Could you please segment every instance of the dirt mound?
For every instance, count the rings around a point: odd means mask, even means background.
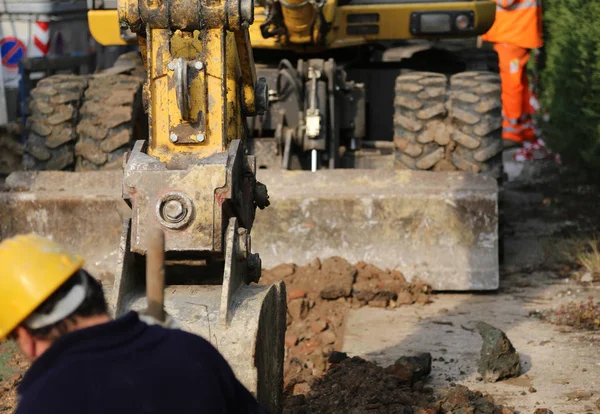
[[[356,357],[343,361],[338,365],[331,368],[326,375],[315,382],[308,396],[300,395],[288,397],[284,409],[284,414],[326,413],[330,414],[363,413],[439,414],[447,413],[494,414],[509,414],[514,412],[510,409],[496,405],[491,398],[460,385],[444,389],[437,394],[431,389],[423,389],[419,386],[410,386],[403,380],[390,372],[403,372],[403,367],[384,369],[368,361]]]
[[[269,270],[264,270],[260,282],[266,285],[278,280],[285,280],[288,297],[288,310],[286,340],[286,354],[284,386],[286,394],[306,394],[315,378],[319,377],[327,370],[332,352],[341,350],[344,319],[349,309],[363,306],[386,307],[394,307],[416,303],[427,304],[430,300],[429,294],[432,288],[422,282],[408,283],[400,272],[380,269],[375,266],[361,262],[353,266],[340,257],[333,257],[321,261],[317,258],[308,266],[297,266],[293,264],[284,264]]]

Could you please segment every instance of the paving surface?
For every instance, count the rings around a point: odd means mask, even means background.
[[[366,308],[351,311],[346,322],[343,350],[353,356],[361,356],[384,366],[390,365],[401,356],[424,352],[431,352],[434,358],[430,385],[445,386],[452,382],[465,385],[472,389],[490,393],[499,403],[514,407],[521,413],[533,413],[535,408],[550,407],[555,414],[600,412],[595,404],[600,398],[600,333],[569,331],[531,317],[528,312],[552,307],[569,300],[586,300],[589,295],[600,301],[600,286],[581,286],[574,282],[566,282],[550,273],[538,272],[530,274],[517,274],[504,278],[499,294],[439,294],[430,305],[398,308],[393,310]],[[482,341],[478,333],[472,330],[476,322],[481,320],[504,330],[520,355],[522,363],[522,375],[517,378],[493,384],[485,384],[477,380],[477,364]],[[567,396],[574,392],[590,392],[591,396],[580,401]],[[529,392],[531,386],[537,391]]]
[[[467,294],[437,294],[432,304],[393,309],[360,308],[349,312],[345,325],[343,350],[352,356],[360,356],[384,366],[389,365],[401,356],[430,351],[434,358],[430,384],[436,387],[453,383],[463,384],[473,389],[490,393],[499,403],[514,407],[520,413],[532,413],[538,408],[551,408],[555,414],[600,413],[600,331],[580,331],[551,324],[530,316],[530,312],[554,309],[570,301],[585,302],[590,296],[594,302],[600,302],[600,283],[582,283],[577,281],[583,271],[564,253],[569,242],[592,237],[599,233],[598,191],[588,185],[581,176],[547,163],[518,165],[507,161],[509,180],[504,186],[501,199],[504,223],[504,261],[499,290],[495,293]],[[482,341],[474,326],[477,321],[484,321],[506,332],[521,357],[522,370],[521,377],[493,384],[486,384],[478,380],[477,367]]]

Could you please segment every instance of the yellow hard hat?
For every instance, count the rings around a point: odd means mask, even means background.
[[[23,321],[41,304],[50,296],[83,265],[84,261],[81,257],[71,254],[57,244],[37,234],[33,234],[21,235],[0,242],[0,340],[4,338]]]

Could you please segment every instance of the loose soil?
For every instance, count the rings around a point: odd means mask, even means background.
[[[380,269],[375,266],[361,262],[353,266],[342,258],[333,257],[321,261],[317,258],[309,265],[300,267],[293,264],[284,264],[263,272],[260,283],[269,284],[279,280],[285,281],[288,298],[287,330],[285,339],[286,355],[284,370],[284,392],[288,395],[307,394],[314,380],[322,375],[327,370],[332,352],[341,350],[342,344],[344,319],[350,309],[365,306],[384,308],[392,308],[416,303],[425,304],[430,302],[429,294],[431,289],[427,284],[417,281],[409,284],[400,272]]]
[[[424,388],[421,380],[412,385],[406,383],[405,378],[394,375],[395,371],[404,372],[405,365],[400,362],[399,367],[393,366],[386,370],[375,364],[354,356],[354,358],[343,360],[339,365],[332,367],[324,377],[316,380],[308,396],[301,395],[287,397],[284,414],[326,413],[333,414],[359,413],[404,414],[430,414],[453,413],[490,414],[506,414],[515,413],[512,409],[496,405],[491,397],[478,392],[474,392],[461,385],[455,385],[435,393],[432,388]]]
[[[15,410],[17,402],[16,389],[22,378],[22,374],[29,364],[17,351],[16,345],[11,342],[2,342],[0,345],[0,413],[11,413]]]

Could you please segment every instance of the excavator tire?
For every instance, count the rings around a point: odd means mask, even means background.
[[[396,168],[418,170],[441,170],[454,169],[446,156],[447,151],[446,147],[451,143],[448,126],[445,120],[447,116],[446,102],[447,98],[447,78],[443,74],[428,72],[411,72],[397,77],[395,85],[394,141],[397,149],[396,154]]]
[[[500,180],[503,172],[502,161],[500,78],[497,74],[485,71],[459,73],[448,78],[442,74],[426,72],[410,72],[397,77],[395,87],[394,140],[396,148],[396,167],[402,169],[442,171],[461,171],[486,174]]]
[[[123,156],[130,148],[136,137],[144,136],[147,129],[147,121],[144,113],[142,101],[142,86],[143,80],[139,77],[120,74],[115,75],[100,76],[90,79],[80,110],[80,118],[77,128],[78,140],[75,146],[76,164],[76,170],[81,171],[111,169],[121,168]]]
[[[75,162],[74,150],[76,138],[76,126],[78,118],[78,111],[83,94],[89,80],[85,77],[74,75],[55,75],[41,80],[31,92],[31,98],[29,106],[31,114],[27,121],[29,136],[24,147],[23,162],[24,169],[31,170],[62,170],[71,169]]]
[[[503,174],[502,161],[503,144],[501,137],[502,122],[500,93],[501,89],[499,76],[494,73],[483,71],[457,73],[450,77],[450,92],[449,111],[453,129],[452,134],[452,139],[457,145],[452,154],[452,162],[457,169],[468,172],[485,174],[500,180]]]

